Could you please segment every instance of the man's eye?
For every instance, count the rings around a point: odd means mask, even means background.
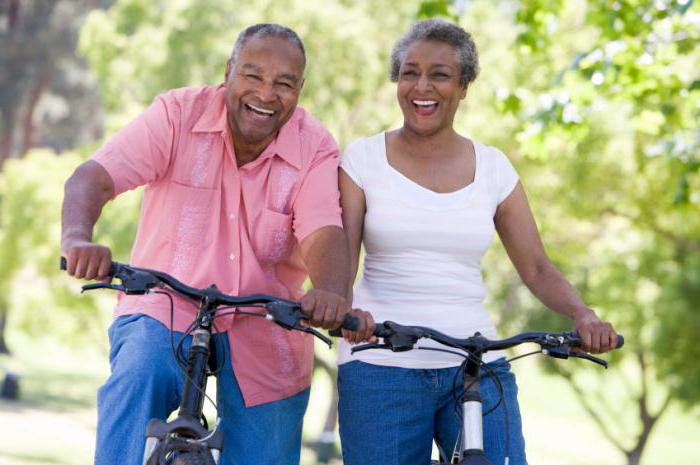
[[[245,76],[246,78],[258,81],[262,80],[262,79],[259,75],[251,74],[245,74]]]
[[[416,76],[417,74],[418,73],[412,70],[408,70],[403,72],[402,71],[402,76]]]
[[[278,82],[278,85],[288,89],[292,89],[295,87],[290,82],[286,82],[282,81],[284,82]]]
[[[433,73],[432,76],[434,78],[441,79],[445,79],[450,77],[448,74],[444,73]]]

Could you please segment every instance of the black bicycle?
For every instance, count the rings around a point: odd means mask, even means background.
[[[501,340],[490,340],[477,333],[474,336],[462,339],[452,337],[430,328],[418,326],[406,326],[390,321],[376,324],[374,334],[383,339],[381,343],[365,344],[353,347],[352,352],[374,349],[385,349],[397,352],[412,350],[420,339],[431,339],[454,350],[424,347],[417,349],[445,351],[459,355],[465,358],[458,373],[462,373],[461,411],[456,414],[461,415],[461,429],[450,457],[441,449],[439,461],[432,461],[431,464],[491,465],[484,454],[483,445],[482,402],[480,391],[480,368],[483,366],[499,387],[502,403],[503,389],[497,376],[488,372],[493,369],[482,361],[483,354],[489,351],[502,350],[526,343],[534,343],[540,346],[539,350],[512,358],[508,362],[524,357],[541,353],[559,359],[573,357],[591,361],[607,368],[607,361],[589,354],[571,350],[582,346],[578,334],[571,332],[554,333],[538,332],[526,332]],[[625,339],[619,334],[616,348],[622,347]],[[509,433],[506,421],[505,432],[507,452],[509,441]],[[340,335],[340,331],[331,331],[331,335],[336,336]]]
[[[218,416],[214,428],[210,430],[202,411],[208,377],[220,369],[211,357],[210,343],[215,319],[222,316],[234,314],[262,317],[273,322],[286,329],[309,333],[331,346],[331,340],[307,324],[308,317],[301,309],[300,303],[264,294],[233,296],[221,293],[214,284],[204,289],[193,288],[162,272],[113,262],[110,269],[109,277],[118,279],[121,283],[99,282],[82,286],[82,290],[110,289],[136,295],[151,293],[162,293],[170,299],[172,309],[172,298],[166,290],[176,293],[195,302],[198,306],[196,317],[176,347],[171,335],[171,346],[185,377],[179,409],[176,417],[170,421],[151,419],[147,426],[146,441],[142,465],[217,465],[224,445],[223,433],[218,427],[220,420]],[[359,322],[354,316],[347,315],[342,325],[345,329],[356,330]],[[188,355],[184,354],[184,336],[193,335]],[[61,258],[60,268],[66,270],[66,260]],[[244,311],[240,308],[256,308],[258,311]],[[220,313],[221,309],[230,311]]]

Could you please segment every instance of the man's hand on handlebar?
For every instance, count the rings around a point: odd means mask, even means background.
[[[68,274],[80,279],[90,279],[104,280],[109,278],[110,267],[112,260],[111,250],[105,246],[88,241],[82,240],[75,240],[71,241],[64,241],[62,248],[62,255],[66,258]]]
[[[345,298],[335,293],[318,289],[311,289],[301,300],[301,309],[308,315],[310,323],[314,326],[319,326],[325,329],[331,329],[338,328],[342,323],[345,317],[351,310],[350,306]]]

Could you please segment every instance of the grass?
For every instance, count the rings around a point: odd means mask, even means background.
[[[21,373],[21,400],[17,402],[0,401],[0,465],[83,465],[91,463],[95,428],[95,392],[108,373],[107,357],[103,352],[84,350],[79,353],[49,342],[37,342],[15,337],[11,341],[11,347],[32,349],[18,352],[12,360],[0,359],[0,375],[7,369]],[[589,465],[625,465],[624,457],[608,443],[580,406],[568,385],[562,378],[544,374],[532,359],[513,363],[520,388],[520,399],[530,464],[538,465]],[[700,435],[700,422],[696,416],[672,407],[652,434],[642,465],[669,463],[676,465],[691,465],[697,463],[697,439]],[[321,431],[329,401],[327,393],[331,383],[324,374],[319,374],[314,381],[304,434],[306,440],[315,440]],[[617,407],[625,393],[623,386],[614,386],[605,392],[610,392],[610,404]],[[315,464],[312,452],[305,449],[301,465]],[[628,415],[625,420],[629,429],[636,427]],[[616,415],[610,411],[611,424]]]

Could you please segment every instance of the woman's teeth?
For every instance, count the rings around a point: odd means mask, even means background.
[[[431,100],[413,100],[412,103],[419,106],[427,106],[436,105],[437,103],[437,101]]]

